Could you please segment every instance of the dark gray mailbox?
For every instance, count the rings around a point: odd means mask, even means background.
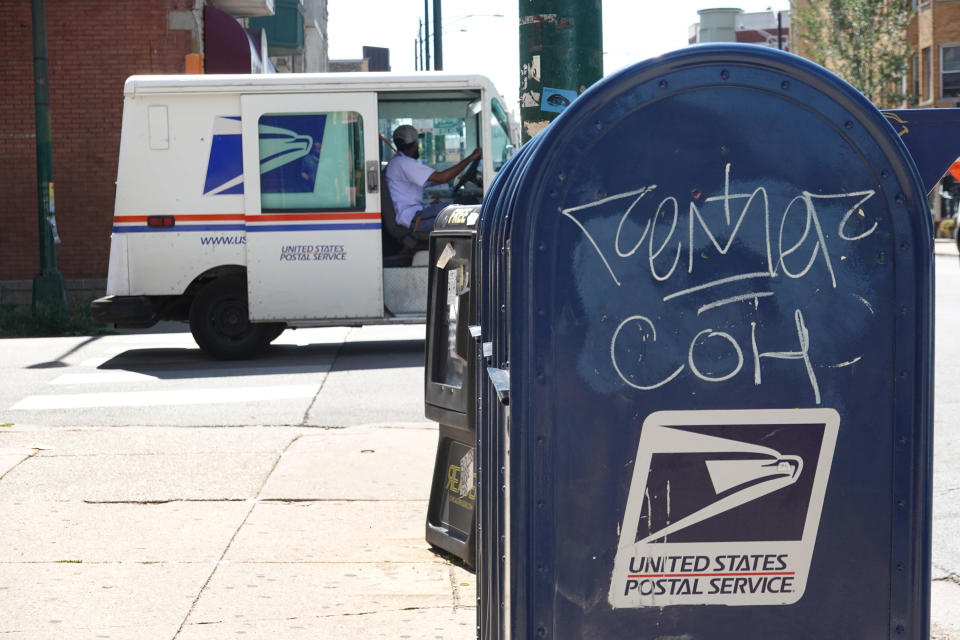
[[[683,50],[625,70],[594,85],[504,167],[485,201],[480,224],[479,290],[484,366],[478,426],[480,499],[479,616],[481,638],[796,639],[924,638],[928,637],[931,440],[931,227],[923,183],[897,129],[858,92],[830,73],[795,56],[757,47],[707,46]]]
[[[426,522],[426,541],[461,558],[470,567],[476,564],[476,499],[477,493],[475,451],[477,344],[470,330],[478,324],[474,278],[474,257],[479,206],[450,205],[438,217],[430,241],[425,382],[425,412],[427,417],[439,423],[438,447]]]

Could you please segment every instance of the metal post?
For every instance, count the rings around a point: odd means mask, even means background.
[[[35,314],[42,309],[56,312],[66,310],[66,296],[63,280],[57,268],[55,242],[54,193],[49,98],[45,0],[32,0],[32,26],[33,30],[35,115],[38,194],[38,213],[41,272],[33,281],[32,309]]]
[[[443,70],[442,53],[442,29],[441,6],[441,0],[433,0],[434,36],[434,66],[435,70]]]
[[[601,0],[519,0],[520,78],[520,109],[523,142],[527,141],[551,122],[571,99],[602,77],[602,27]]]
[[[419,63],[418,70],[425,70],[424,63],[424,50],[423,27],[423,21],[418,19],[418,39],[417,41],[418,45]]]
[[[424,0],[424,41],[425,63],[424,70],[430,70],[430,64],[429,21],[429,0]]]
[[[778,49],[781,50],[783,49],[782,28],[782,11],[777,11],[777,29]]]

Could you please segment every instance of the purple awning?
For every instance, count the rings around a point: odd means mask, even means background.
[[[260,55],[261,48],[259,40],[264,36],[260,32],[256,40],[231,15],[207,5],[204,9],[204,71],[211,74],[242,73],[259,73],[268,72],[273,67],[268,58],[265,65]]]

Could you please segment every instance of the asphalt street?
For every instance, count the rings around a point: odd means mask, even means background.
[[[278,425],[320,427],[388,423],[424,423],[422,399],[423,326],[303,329],[285,332],[262,359],[237,363],[213,360],[198,350],[185,325],[173,322],[162,327],[173,332],[133,333],[122,335],[6,340],[0,369],[7,382],[0,391],[0,422],[29,423],[50,426],[129,426],[223,426]],[[377,389],[377,402],[370,402],[369,389]]]

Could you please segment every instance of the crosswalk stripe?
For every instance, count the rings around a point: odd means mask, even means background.
[[[121,392],[27,396],[10,408],[10,410],[31,410],[74,409],[100,407],[189,405],[196,404],[230,403],[309,398],[317,394],[320,388],[318,384],[305,385],[189,389],[156,391]]]
[[[118,370],[119,371],[101,371],[93,373],[64,374],[50,381],[49,384],[54,385],[91,384],[103,383],[107,384],[114,383],[142,382],[147,381],[155,381],[159,378],[155,376],[135,372]]]

